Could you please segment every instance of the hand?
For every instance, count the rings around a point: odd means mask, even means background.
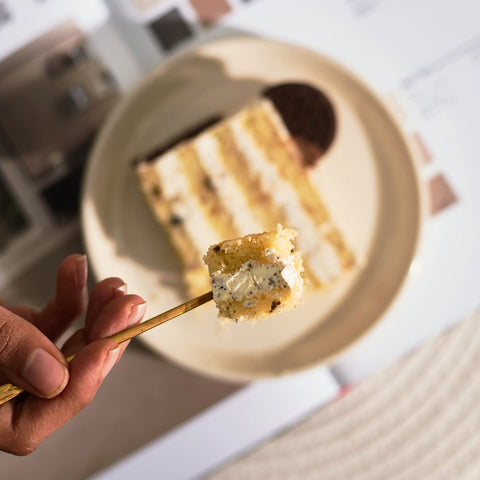
[[[119,345],[105,338],[141,321],[145,311],[145,301],[137,295],[126,295],[126,285],[120,278],[108,278],[98,283],[92,290],[89,301],[87,290],[87,262],[85,256],[71,255],[64,260],[58,269],[56,295],[41,312],[25,307],[0,308],[0,384],[12,383],[22,388],[27,392],[0,407],[0,449],[18,455],[25,455],[32,452],[46,438],[90,403],[106,375],[118,361],[128,342]],[[68,339],[61,351],[53,344],[86,308],[85,327],[79,330]],[[75,353],[75,357],[68,365],[65,357]]]

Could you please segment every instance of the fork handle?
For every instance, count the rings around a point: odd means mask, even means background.
[[[0,388],[0,405],[1,405],[7,402],[18,395],[22,392],[23,392],[23,389],[14,385],[15,384],[8,383],[7,384],[1,385]]]

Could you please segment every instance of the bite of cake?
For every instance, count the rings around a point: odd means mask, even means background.
[[[247,235],[243,237],[224,241],[211,246],[202,258],[209,269],[214,301],[218,309],[219,318],[227,321],[260,320],[272,314],[293,308],[300,302],[304,285],[302,256],[296,251],[293,240],[299,234],[293,229],[284,228],[278,225],[276,231]]]

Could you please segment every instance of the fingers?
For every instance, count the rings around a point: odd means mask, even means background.
[[[103,380],[120,356],[120,348],[115,342],[108,340],[101,340],[88,345],[82,350],[71,363],[70,381],[64,391],[54,398],[47,400],[41,398],[30,396],[15,409],[8,404],[3,406],[4,410],[0,410],[0,429],[5,432],[0,435],[0,449],[19,455],[31,454],[42,441],[67,422],[92,401]]]
[[[75,254],[66,258],[59,267],[57,278],[56,297],[50,301],[45,309],[39,313],[29,307],[15,306],[8,308],[13,312],[31,322],[53,341],[57,340],[60,336],[85,309],[88,295],[86,282],[87,278],[87,262],[85,256]],[[111,277],[100,282],[92,289],[86,319],[87,328],[91,325],[101,309],[113,298],[124,295],[127,289],[126,284],[119,278]]]
[[[68,369],[64,357],[54,344],[36,328],[27,321],[4,308],[0,306],[0,371],[3,378],[29,392],[41,397],[50,398],[61,392],[67,384],[69,376]]]
[[[76,353],[81,348],[88,343],[89,337],[87,333],[92,329],[101,310],[112,300],[126,294],[127,286],[120,278],[113,277],[100,281],[92,290],[85,320],[85,328],[78,331],[65,343],[62,350],[67,357],[72,354]]]
[[[83,330],[80,335],[72,337],[80,344],[76,345],[74,340],[70,346],[78,352],[70,364],[70,381],[61,396],[54,399],[54,403],[60,400],[69,405],[66,414],[72,415],[89,403],[105,377],[120,358],[128,342],[118,345],[113,341],[106,338],[141,321],[145,312],[146,303],[139,295],[124,295],[119,297],[115,297],[106,303],[99,311],[95,320],[91,319],[90,325]],[[78,350],[82,342],[88,342],[84,347]]]
[[[96,340],[103,339],[140,322],[144,315],[146,306],[145,302],[139,295],[124,295],[120,297],[115,297],[104,304],[94,319],[93,314],[94,309],[89,309],[90,319],[86,319],[86,327],[72,336],[66,343],[62,349],[65,355],[68,356],[77,352],[87,344]]]
[[[112,277],[104,280],[95,285],[91,292],[90,299],[85,320],[85,326],[87,330],[91,329],[99,313],[106,304],[111,300],[117,297],[124,296],[127,292],[127,285],[120,278]]]
[[[54,341],[62,334],[85,309],[88,300],[87,279],[88,270],[86,257],[84,255],[74,254],[66,258],[61,264],[57,273],[57,281],[55,298],[48,303],[45,309],[34,318],[33,323],[48,337]]]
[[[145,310],[145,301],[137,295],[124,295],[110,299],[99,310],[95,319],[91,318],[89,327],[75,334],[69,343],[77,352],[70,364],[70,375],[68,384],[61,394],[48,400],[28,395],[15,409],[11,404],[4,405],[0,411],[0,431],[7,431],[6,435],[0,435],[0,448],[21,455],[30,453],[48,436],[60,427],[91,402],[103,380],[120,358],[126,346],[127,341],[121,345],[104,338],[141,321]],[[99,295],[98,300],[100,304],[103,295]],[[4,428],[8,422],[9,428]]]
[[[75,409],[81,409],[90,401],[104,378],[121,356],[128,342],[118,345],[113,341],[106,338],[141,321],[145,312],[146,303],[139,295],[125,295],[113,298],[102,306],[95,319],[91,318],[89,326],[73,336],[69,344],[65,346],[65,350],[72,349],[70,353],[78,352],[70,364],[70,382],[61,396],[66,403],[71,404],[71,409],[67,411],[72,414],[76,413]],[[85,383],[85,374],[89,379]],[[100,303],[101,294],[97,299]]]
[[[9,306],[8,309],[15,314],[34,324],[38,316],[39,312],[35,309],[31,308],[27,306]]]
[[[92,291],[88,308],[85,328],[74,334],[65,346],[65,353],[77,353],[68,367],[63,355],[39,328],[54,339],[85,309],[87,297],[86,278],[87,274],[85,257],[73,254],[63,262],[58,270],[56,296],[42,312],[36,316],[34,312],[19,307],[15,310],[33,319],[33,323],[0,306],[0,376],[34,394],[10,401],[0,408],[0,449],[22,455],[32,452],[42,441],[90,403],[106,375],[118,361],[126,347],[127,341],[120,345],[106,338],[142,320],[146,305],[143,299],[137,295],[126,295],[126,285],[119,278],[109,278],[96,285]]]
[[[127,295],[117,298],[106,304],[97,316],[94,322],[89,322],[85,327],[87,338],[89,342],[99,339],[106,338],[118,332],[134,325],[140,322],[144,315],[146,307],[145,301],[139,295]]]

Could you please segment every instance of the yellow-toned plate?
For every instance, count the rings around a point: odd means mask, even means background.
[[[238,37],[209,43],[178,56],[146,77],[115,111],[98,138],[87,168],[83,191],[82,224],[88,256],[98,279],[113,275],[125,278],[131,292],[138,293],[148,300],[147,318],[185,301],[178,261],[165,233],[155,221],[139,191],[131,166],[133,157],[150,150],[209,117],[236,109],[269,85],[289,81],[301,81],[317,86],[330,98],[336,114],[336,132],[332,145],[311,173],[338,224],[357,255],[360,264],[350,275],[325,292],[307,293],[303,304],[294,311],[278,315],[256,324],[219,325],[213,303],[205,305],[145,334],[141,338],[156,351],[184,366],[215,377],[236,381],[244,381],[296,371],[327,361],[350,345],[375,324],[391,305],[405,281],[416,250],[422,223],[423,202],[413,154],[401,129],[386,107],[372,91],[346,69],[316,53],[295,46],[249,37]]]

